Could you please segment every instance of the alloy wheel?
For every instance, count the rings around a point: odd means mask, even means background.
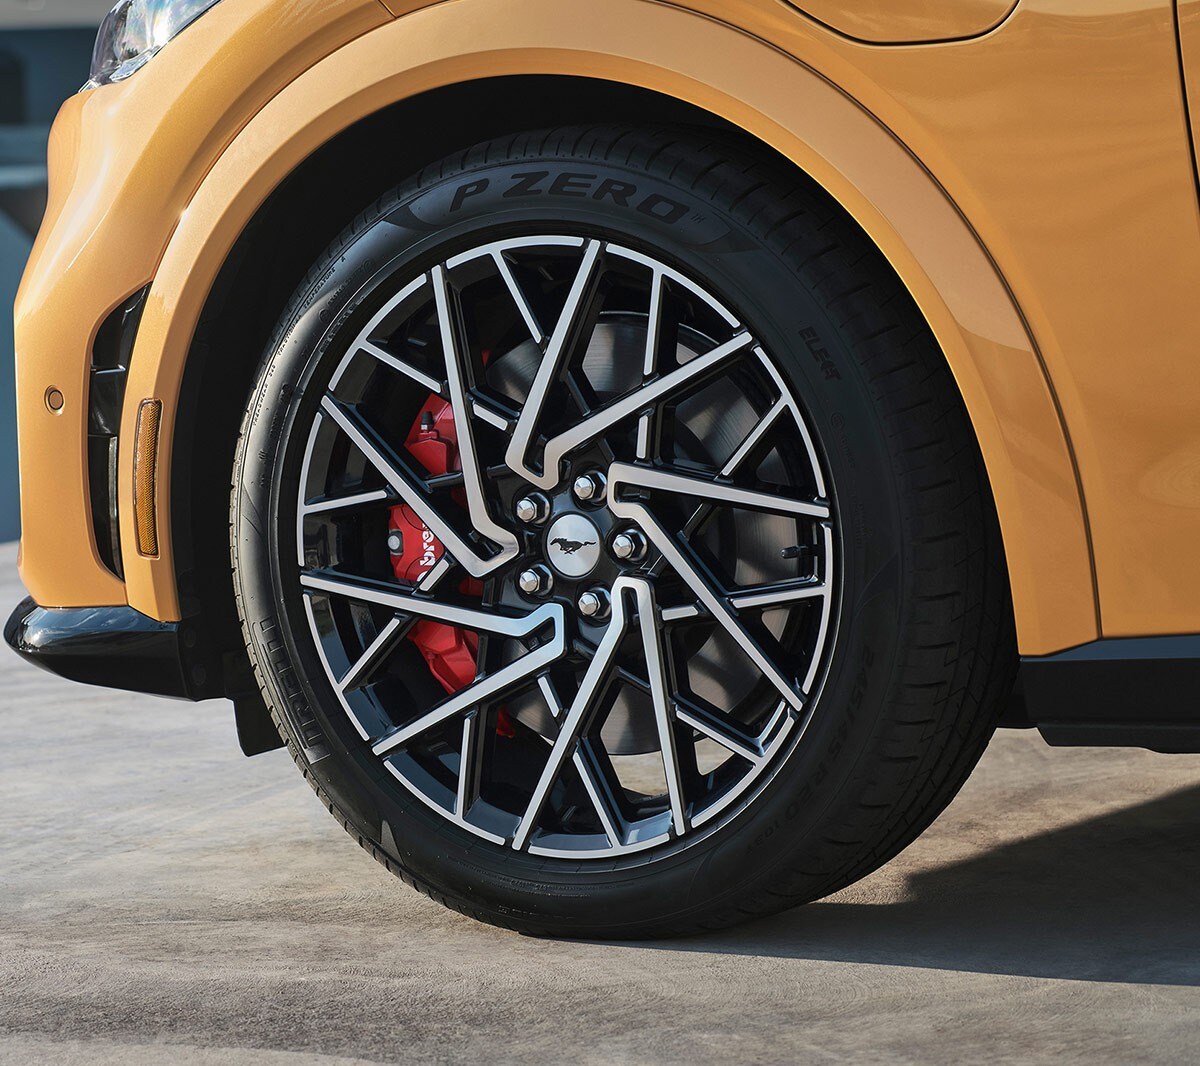
[[[604,859],[696,838],[723,824],[765,787],[798,744],[816,707],[837,615],[836,508],[816,443],[790,385],[752,329],[702,284],[645,252],[590,237],[536,234],[472,247],[405,280],[356,330],[312,414],[297,500],[298,585],[319,656],[341,709],[375,759],[430,810],[499,848],[573,859]]]

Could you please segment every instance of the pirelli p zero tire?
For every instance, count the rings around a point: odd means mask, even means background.
[[[911,842],[950,801],[986,746],[1014,671],[1011,609],[997,524],[971,428],[945,363],[910,298],[865,236],[823,192],[773,158],[703,133],[598,127],[530,133],[482,144],[415,175],[361,216],[317,264],[283,316],[248,405],[233,476],[232,558],[245,638],[265,697],[297,763],[337,819],[385,866],[437,900],[484,921],[542,934],[639,938],[716,927],[825,896],[873,870]]]

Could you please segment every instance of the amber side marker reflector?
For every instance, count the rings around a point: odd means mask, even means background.
[[[138,549],[141,555],[155,557],[159,553],[155,499],[157,451],[162,409],[161,401],[154,399],[142,400],[139,409],[136,428],[136,447],[134,459],[135,512]]]

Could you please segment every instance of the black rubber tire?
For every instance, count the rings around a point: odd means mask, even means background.
[[[912,841],[950,802],[986,746],[1015,671],[1012,609],[997,521],[973,432],[946,363],[909,295],[873,245],[826,193],[773,157],[698,131],[591,127],[528,133],[485,143],[424,170],[362,214],[317,263],[285,312],[264,360],[242,429],[233,477],[231,536],[235,586],[247,647],[266,701],[297,763],[332,813],[386,867],[438,901],[482,920],[536,934],[631,938],[678,934],[730,924],[825,896],[876,869]],[[689,845],[592,865],[518,854],[470,836],[428,810],[386,773],[345,719],[316,657],[300,603],[293,553],[298,453],[319,390],[308,383],[328,376],[357,312],[381,285],[492,235],[524,231],[586,232],[645,247],[698,278],[738,311],[780,363],[806,406],[838,498],[843,573],[840,623],[815,715],[802,741],[751,805],[727,825]],[[594,196],[605,177],[637,189],[624,198]]]

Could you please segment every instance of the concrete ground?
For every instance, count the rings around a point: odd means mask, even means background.
[[[884,870],[830,900],[718,935],[647,945],[540,941],[477,925],[410,891],[362,853],[325,812],[282,751],[244,760],[225,704],[197,706],[86,689],[24,666],[4,649],[0,667],[0,1063],[275,1064],[375,1062],[891,1062],[928,1064],[971,1062],[1181,1063],[1200,1056],[1200,758],[1137,751],[1053,750],[1029,734],[1000,733],[962,795],[925,837]],[[0,602],[5,614],[19,596],[11,547],[0,549]]]

